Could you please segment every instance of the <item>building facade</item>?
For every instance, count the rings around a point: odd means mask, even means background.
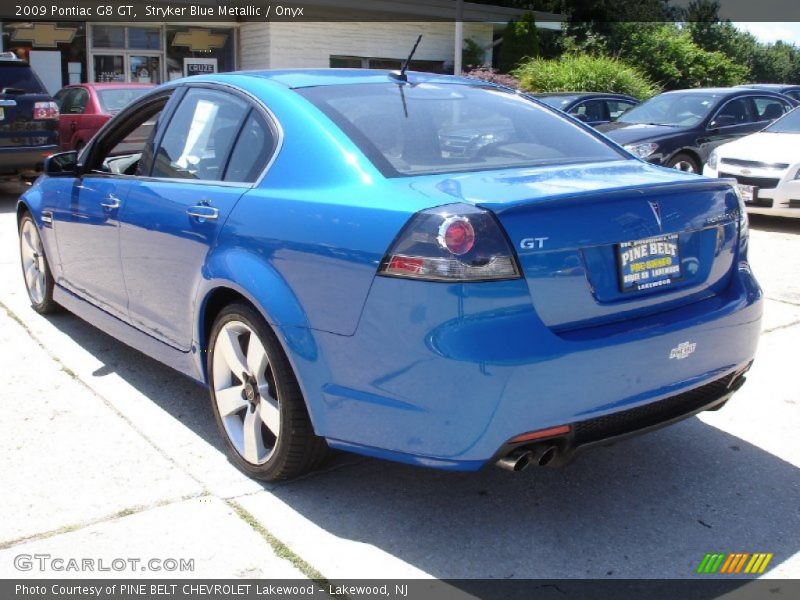
[[[358,9],[365,17],[365,21],[304,21],[300,22],[258,21],[137,23],[9,20],[0,22],[0,51],[11,51],[29,62],[52,94],[66,84],[85,82],[139,82],[156,84],[192,74],[248,69],[312,68],[333,67],[397,69],[407,56],[420,33],[424,36],[412,63],[413,69],[437,72],[452,72],[456,30],[453,20],[444,20],[455,16],[453,0],[435,0],[425,3],[423,14],[419,5],[404,5],[391,0],[371,0],[368,10]],[[494,40],[509,20],[519,16],[520,11],[501,7],[465,3],[463,34],[485,49],[484,62],[491,63]],[[554,21],[554,15],[540,14],[543,23]],[[395,14],[402,6],[405,14]]]

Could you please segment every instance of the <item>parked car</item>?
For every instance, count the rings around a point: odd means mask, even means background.
[[[55,100],[60,110],[60,121],[59,125],[61,145],[64,150],[80,150],[110,118],[131,102],[140,97],[154,86],[150,84],[124,83],[83,83],[64,87],[55,96]],[[143,142],[146,138],[147,130],[143,134]]]
[[[761,129],[796,106],[797,102],[778,93],[738,88],[702,88],[663,93],[645,102],[621,116],[617,121],[597,128],[635,155],[652,163],[699,174],[710,153],[715,147]]]
[[[45,158],[58,150],[58,108],[42,83],[27,63],[19,59],[11,52],[0,53],[0,179],[8,179],[20,177],[34,177],[41,171]]]
[[[718,147],[711,154],[703,172],[705,176],[736,179],[748,212],[796,218],[800,217],[800,109],[795,109],[759,132]]]
[[[744,84],[736,86],[736,87],[771,91],[783,94],[790,97],[795,100],[800,101],[800,85],[780,84],[759,84],[756,83],[752,84]]]
[[[113,335],[208,386],[217,422],[232,461],[250,476],[271,480],[299,475],[316,466],[330,447],[419,465],[469,471],[494,462],[509,469],[566,463],[577,451],[661,426],[725,403],[742,384],[759,337],[763,296],[747,262],[747,223],[733,184],[655,167],[638,160],[589,127],[512,91],[455,76],[352,70],[303,70],[202,75],[161,85],[121,111],[84,149],[50,157],[43,177],[22,196],[18,208],[23,273],[33,309],[45,314],[61,305]],[[440,146],[440,132],[458,127],[481,138],[483,122],[491,132],[503,121],[515,135],[454,157]],[[125,138],[147,121],[156,121],[150,137],[136,152],[118,150]]]
[[[613,121],[632,108],[638,105],[640,101],[630,96],[620,94],[589,92],[561,92],[557,93],[538,93],[530,95],[547,104],[569,114],[590,125],[595,126]]]

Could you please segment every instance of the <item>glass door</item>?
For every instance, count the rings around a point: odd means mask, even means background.
[[[124,54],[93,54],[93,62],[94,82],[98,83],[117,82],[126,82],[125,59]]]
[[[158,55],[151,55],[131,54],[128,56],[129,72],[129,81],[135,83],[140,83],[161,84],[161,57]]]

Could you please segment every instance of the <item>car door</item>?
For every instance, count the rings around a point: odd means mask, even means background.
[[[86,300],[121,319],[128,320],[128,297],[120,259],[119,236],[119,215],[137,178],[135,173],[144,148],[143,142],[136,147],[128,141],[131,136],[144,122],[157,117],[170,97],[166,94],[121,120],[117,127],[110,129],[86,151],[82,175],[72,180],[70,186],[59,194],[52,207],[53,224],[61,265],[61,277],[59,284]]]
[[[129,312],[133,324],[157,338],[181,350],[190,349],[193,329],[193,304],[206,257],[227,217],[237,201],[253,184],[233,167],[231,153],[256,108],[250,99],[231,91],[196,85],[189,87],[156,145],[150,176],[138,182],[131,190],[121,220],[121,254],[130,301]],[[265,158],[257,140],[250,139],[240,151],[252,158]]]
[[[756,123],[750,96],[740,96],[723,102],[707,122],[707,126],[699,133],[697,140],[697,148],[703,165],[707,160],[709,155],[713,149],[723,144],[753,132],[759,128]]]
[[[73,88],[65,99],[61,108],[60,125],[61,144],[64,149],[76,149],[76,135],[80,130],[84,128],[85,114],[89,99],[89,94],[87,90],[83,88]]]
[[[70,119],[64,115],[64,111],[75,91],[75,88],[64,88],[55,94],[54,100],[59,110],[59,142],[62,149],[66,150],[70,150],[69,125]]]

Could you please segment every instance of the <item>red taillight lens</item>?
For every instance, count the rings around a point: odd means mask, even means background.
[[[390,276],[436,281],[481,281],[519,278],[520,274],[514,253],[502,228],[490,212],[467,204],[453,204],[419,212],[411,218],[381,263],[379,274]]]
[[[43,102],[35,102],[33,112],[33,117],[35,120],[58,119],[59,117],[59,110],[57,104],[51,101],[47,101]]]
[[[440,244],[454,254],[459,256],[467,253],[472,249],[475,241],[475,233],[473,228],[469,221],[463,217],[452,217],[445,220],[440,228],[439,237]]]
[[[567,434],[571,431],[571,426],[567,425],[563,425],[521,434],[509,440],[509,443],[516,443],[554,437]]]

